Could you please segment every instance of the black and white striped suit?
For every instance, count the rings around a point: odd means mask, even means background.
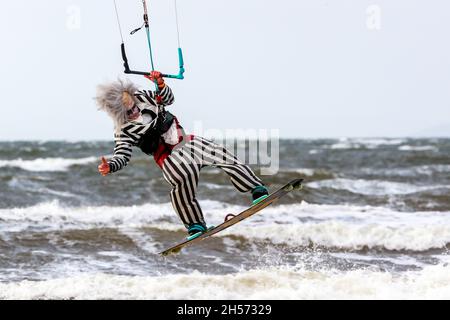
[[[170,194],[173,207],[180,217],[183,223],[187,226],[192,223],[204,223],[204,217],[200,206],[196,197],[196,191],[198,184],[200,171],[203,167],[210,166],[221,168],[228,174],[233,185],[241,192],[247,192],[255,187],[263,184],[261,180],[257,177],[249,167],[240,161],[223,147],[211,141],[201,137],[195,136],[191,141],[172,151],[171,155],[164,161],[163,168],[164,177],[172,186],[172,190]]]
[[[203,167],[210,166],[221,168],[228,174],[233,185],[241,192],[247,192],[255,187],[263,184],[259,178],[255,175],[249,167],[241,162],[223,147],[209,140],[197,136],[188,142],[185,136],[182,144],[177,145],[173,150],[169,151],[167,156],[162,163],[163,176],[172,187],[170,195],[173,206],[183,223],[187,226],[193,223],[205,223],[202,211],[196,197],[196,190],[198,185],[200,171]],[[125,167],[131,159],[132,149],[148,129],[155,125],[155,120],[158,109],[154,93],[150,91],[138,91],[135,96],[139,102],[138,106],[146,121],[131,121],[124,124],[120,133],[115,135],[115,145],[113,157],[108,161],[111,173],[118,171]],[[173,103],[174,97],[170,88],[166,86],[160,93],[162,99],[160,106],[164,107]],[[166,133],[176,134],[177,130]]]

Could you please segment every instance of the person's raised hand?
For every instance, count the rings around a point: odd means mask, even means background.
[[[161,72],[157,71],[153,71],[149,73],[151,74],[150,75],[146,75],[145,77],[153,82],[156,82],[159,88],[159,89],[163,89],[165,85],[164,79],[163,78]]]

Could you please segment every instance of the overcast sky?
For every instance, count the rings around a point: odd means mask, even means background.
[[[282,137],[344,137],[434,135],[450,135],[450,2],[446,0],[390,0],[376,1],[354,0],[178,0],[182,47],[185,55],[186,79],[166,81],[174,90],[176,102],[171,108],[188,131],[193,131],[195,122],[202,121],[203,129],[279,129]],[[73,140],[112,139],[112,123],[107,115],[98,111],[93,100],[97,84],[123,76],[119,34],[112,0],[27,0],[23,1],[4,1],[0,12],[1,60],[1,95],[0,140],[35,139],[66,139]],[[151,24],[156,68],[166,73],[177,73],[177,47],[172,0],[149,0]],[[142,24],[141,0],[117,0],[131,65],[137,69],[148,69],[148,54],[144,31],[129,37],[129,31]],[[141,86],[151,87],[147,80],[134,76],[127,77]]]

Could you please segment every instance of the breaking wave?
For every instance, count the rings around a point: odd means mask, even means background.
[[[385,208],[365,206],[326,205],[304,204],[286,205],[268,207],[264,211],[217,235],[222,238],[236,236],[252,241],[268,241],[274,245],[283,244],[293,248],[313,245],[322,247],[357,250],[365,248],[379,248],[399,251],[403,250],[424,251],[432,249],[445,249],[450,243],[450,221],[447,212],[398,212]],[[184,231],[184,227],[179,220],[169,203],[124,207],[101,206],[97,207],[62,207],[57,201],[26,208],[0,209],[0,232],[20,232],[37,229],[41,232],[59,230],[87,230],[103,228],[148,228],[168,232]],[[226,212],[240,212],[245,207],[231,206],[217,201],[205,201],[201,203],[206,213],[205,217],[210,224],[216,225],[222,222]]]
[[[434,146],[415,146],[406,145],[398,147],[398,150],[403,151],[436,151],[440,150],[436,147]]]
[[[359,149],[364,148],[371,149],[375,149],[382,146],[392,146],[401,144],[406,141],[403,139],[392,139],[378,138],[380,139],[372,138],[366,138],[368,139],[360,138],[340,138],[339,141],[327,147],[330,149]]]
[[[347,271],[323,270],[311,271],[293,267],[249,270],[225,275],[210,275],[197,272],[186,275],[177,274],[162,276],[124,276],[104,274],[94,274],[42,281],[26,281],[0,284],[0,299],[165,299],[210,299],[215,300],[254,299],[281,300],[306,299],[450,299],[450,267],[447,265],[427,266],[422,271],[409,271],[398,275],[386,272],[367,270],[353,270]]]
[[[328,188],[338,190],[345,190],[353,193],[365,195],[402,195],[438,189],[449,189],[450,187],[445,185],[419,186],[407,183],[394,182],[378,180],[350,179],[341,178],[337,179],[331,179],[311,182],[307,184],[308,187],[317,189],[324,188]]]
[[[12,160],[0,160],[0,167],[14,167],[22,169],[22,170],[38,172],[47,171],[47,172],[66,171],[72,166],[77,165],[85,165],[99,160],[95,157],[88,157],[84,158],[76,159],[54,158],[39,158],[31,160],[24,160],[20,158]]]

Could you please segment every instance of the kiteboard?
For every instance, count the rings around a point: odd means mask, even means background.
[[[211,227],[205,232],[196,234],[187,238],[183,241],[159,253],[165,257],[166,256],[180,252],[182,248],[195,244],[219,232],[224,230],[241,221],[257,213],[268,206],[276,202],[284,196],[294,190],[302,190],[302,183],[303,179],[294,179],[282,187],[259,202],[253,205],[249,208],[236,215],[229,214],[225,217],[225,221],[221,224],[215,227]]]

